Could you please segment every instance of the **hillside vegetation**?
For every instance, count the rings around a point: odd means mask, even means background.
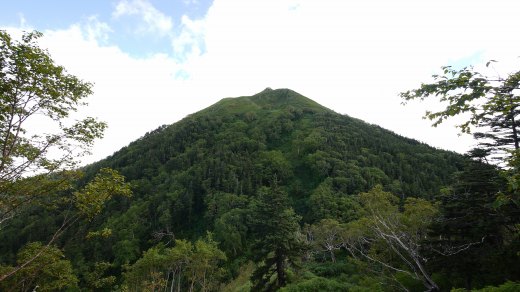
[[[236,291],[261,290],[308,291],[388,291],[404,289],[416,291],[480,286],[518,279],[518,259],[498,260],[507,256],[514,257],[514,249],[497,249],[468,260],[468,256],[478,254],[470,247],[474,244],[482,251],[487,239],[480,240],[482,227],[490,223],[485,216],[490,199],[482,205],[483,210],[474,210],[474,222],[466,221],[467,240],[447,246],[441,240],[424,242],[428,234],[437,232],[442,240],[447,226],[439,222],[440,212],[459,212],[466,200],[447,200],[447,194],[456,187],[465,188],[468,179],[463,172],[469,167],[481,169],[490,192],[500,188],[496,168],[448,151],[440,150],[354,118],[336,113],[289,89],[268,89],[255,95],[225,99],[174,124],[158,128],[107,158],[85,168],[84,184],[103,168],[111,168],[121,173],[132,186],[133,197],[115,197],[108,202],[101,215],[70,228],[59,242],[78,279],[78,286],[88,290],[208,291],[213,290]],[[46,241],[52,228],[60,224],[59,210],[35,205],[6,227],[0,235],[0,253],[5,264],[14,262],[20,247],[29,242]],[[457,250],[458,264],[445,265],[452,260],[447,256],[435,255],[424,246],[434,246],[445,254]],[[405,245],[379,239],[377,231],[399,234]],[[507,239],[498,234],[494,234],[490,245]],[[392,249],[414,251],[407,254],[391,254]],[[465,269],[471,266],[473,278],[469,279]],[[383,224],[397,228],[380,231]],[[362,260],[369,253],[372,260]]]
[[[324,217],[323,211],[331,206],[320,206],[319,203],[327,204],[330,200],[318,197],[330,193],[335,199],[344,198],[368,190],[379,184],[388,190],[402,197],[412,197],[432,198],[439,193],[440,186],[448,184],[452,174],[463,167],[463,158],[455,153],[438,150],[413,140],[404,138],[384,129],[334,112],[293,91],[285,89],[273,90],[268,89],[254,96],[225,99],[172,125],[158,128],[108,158],[90,167],[92,171],[102,167],[109,167],[119,170],[135,186],[132,206],[140,200],[149,205],[151,219],[148,223],[152,229],[169,229],[181,236],[203,235],[213,222],[206,215],[211,202],[224,195],[253,196],[260,187],[276,185],[288,193],[294,207],[309,223]],[[160,216],[169,219],[160,223]]]

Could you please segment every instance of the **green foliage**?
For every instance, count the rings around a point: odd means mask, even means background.
[[[112,289],[116,281],[116,276],[107,276],[105,275],[108,269],[112,267],[112,263],[102,262],[96,262],[93,267],[91,271],[86,272],[84,276],[87,288],[94,290],[105,289]]]
[[[226,286],[220,284],[236,275],[243,280],[233,286],[239,289],[272,290],[287,285],[287,290],[381,290],[381,278],[361,276],[353,265],[343,268],[345,241],[370,237],[368,255],[405,271],[407,267],[390,251],[401,248],[390,241],[373,237],[378,218],[387,220],[404,235],[410,249],[419,252],[417,239],[426,237],[426,227],[437,214],[436,206],[426,201],[439,195],[439,186],[448,184],[452,173],[460,169],[464,159],[456,154],[435,149],[358,120],[338,114],[290,90],[266,90],[255,95],[224,100],[173,125],[160,127],[104,160],[84,168],[86,175],[82,178],[79,171],[64,171],[74,166],[74,158],[87,152],[94,139],[102,136],[105,124],[89,118],[67,124],[68,118],[91,92],[92,85],[68,74],[35,44],[41,33],[27,33],[18,42],[2,31],[0,35],[1,62],[0,105],[0,194],[0,223],[10,220],[0,231],[2,267],[0,283],[9,289],[32,289],[37,282],[40,290],[58,290],[76,286],[78,282],[70,264],[53,244],[63,246],[79,276],[79,286],[94,290],[127,288],[133,291],[166,289],[214,291]],[[53,120],[54,132],[35,134],[25,127],[25,120],[36,116]],[[496,205],[502,209],[513,209],[516,175],[510,175],[511,188]],[[481,121],[493,127],[511,128],[506,116],[497,116],[496,121],[482,117]],[[401,198],[411,197],[403,205],[383,190],[390,190]],[[299,226],[302,220],[306,223],[307,247]],[[245,271],[237,270],[251,260],[257,265]],[[48,271],[39,267],[41,260],[54,266]],[[48,153],[57,149],[63,154],[51,159]],[[33,241],[48,242],[43,246],[25,245]],[[305,269],[296,269],[303,258]],[[514,78],[508,78],[508,85],[514,85]],[[357,197],[378,185],[382,186]]]
[[[470,291],[477,292],[515,292],[520,290],[520,283],[509,281],[505,283],[498,286],[499,287],[488,286],[484,288],[476,290],[472,290]],[[456,289],[452,289],[451,292],[464,292],[469,291],[463,288],[458,288]]]
[[[506,181],[501,177],[497,167],[476,161],[469,161],[464,170],[455,175],[456,181],[451,187],[444,190],[444,194],[440,198],[440,209],[442,216],[432,227],[430,244],[435,247],[437,255],[429,264],[438,271],[450,277],[452,286],[464,286],[470,289],[474,287],[481,287],[486,283],[500,283],[518,273],[519,266],[517,258],[514,251],[516,239],[503,227],[510,224],[515,219],[510,218],[511,213],[495,208],[496,194],[506,187]]]
[[[194,249],[190,264],[187,268],[189,274],[188,278],[191,282],[190,287],[194,287],[195,283],[199,285],[202,291],[208,291],[217,289],[218,280],[221,276],[222,270],[218,267],[219,263],[227,259],[225,255],[217,246],[217,242],[213,241],[211,234],[208,234],[205,240],[198,240],[195,242]]]
[[[64,255],[61,250],[53,246],[45,246],[38,242],[34,242],[26,245],[17,253],[17,263],[24,266],[13,276],[1,282],[0,287],[2,291],[33,291],[37,289],[39,291],[54,291],[61,290],[65,288],[72,288],[76,287],[78,281],[72,270],[72,266],[69,260],[64,259]],[[0,274],[6,274],[15,267],[0,266]]]
[[[465,121],[458,126],[464,134],[472,132],[472,127],[486,132],[474,132],[474,137],[483,141],[481,146],[489,152],[494,153],[504,154],[504,150],[519,149],[519,140],[518,132],[519,122],[517,118],[520,113],[519,105],[520,97],[518,90],[520,82],[520,71],[508,74],[506,78],[483,75],[472,67],[467,67],[457,70],[447,66],[443,68],[443,75],[433,75],[435,82],[428,84],[421,84],[420,88],[401,93],[402,98],[407,101],[417,99],[422,100],[431,96],[435,96],[446,105],[445,109],[435,112],[428,111],[424,117],[434,121],[434,127],[449,118],[466,114]]]
[[[222,287],[221,291],[226,292],[245,292],[250,291],[252,286],[250,278],[255,268],[254,263],[248,262],[240,267],[238,275],[231,281]]]
[[[301,271],[287,286],[280,289],[280,291],[356,291],[360,292],[383,291],[392,291],[392,289],[383,289],[381,278],[369,277],[360,275],[358,268],[352,262],[348,261],[343,257],[336,262],[326,261],[328,262],[312,261],[308,261],[303,263]]]
[[[0,272],[0,282],[5,281],[19,273],[23,273],[24,268],[39,257],[45,259],[50,251],[49,246],[56,245],[61,246],[64,242],[60,242],[70,229],[74,227],[76,223],[84,219],[92,220],[100,211],[106,201],[115,196],[131,194],[128,184],[124,183],[124,179],[116,171],[109,169],[104,169],[94,179],[74,194],[71,193],[75,188],[73,179],[77,179],[79,172],[64,172],[60,175],[49,176],[43,175],[27,178],[23,183],[38,181],[43,182],[50,187],[41,194],[41,201],[33,201],[33,205],[21,214],[26,215],[26,219],[14,218],[9,225],[0,234],[0,238],[8,238],[12,235],[12,231],[18,231],[17,238],[23,239],[16,243],[22,245],[27,242],[36,241],[46,242],[46,247],[36,254],[34,258],[27,259],[28,262],[20,262],[20,258],[15,262],[13,257],[2,259],[4,263],[16,264],[11,271]],[[84,237],[90,239],[97,237],[105,238],[110,236],[112,232],[108,227],[99,231],[89,232]],[[19,245],[1,247],[13,253],[19,251]],[[69,237],[69,240],[83,240],[82,232],[74,234],[80,238]],[[78,197],[79,192],[89,193],[92,198]]]
[[[277,150],[272,150],[274,151],[262,152],[259,153],[259,160],[257,166],[257,172],[262,177],[267,179],[266,183],[273,180],[277,182],[284,182],[293,175],[292,172],[291,165],[287,159],[286,159],[281,151]]]
[[[136,261],[133,265],[128,268],[128,272],[125,273],[126,283],[131,291],[147,290],[154,291],[164,288],[168,284],[164,278],[163,274],[167,264],[166,257],[161,250],[163,248],[159,246],[160,247],[153,247],[143,253],[143,256]]]
[[[517,151],[511,151],[511,156],[506,161],[507,167],[502,173],[503,178],[506,180],[506,188],[497,194],[496,200],[493,206],[507,213],[511,216],[515,216],[520,214],[520,151],[516,150]],[[514,221],[513,224],[518,224],[518,221]]]
[[[335,280],[319,277],[313,277],[313,278],[299,282],[295,284],[289,285],[279,290],[279,291],[284,292],[291,292],[302,291],[306,292],[321,291],[328,291],[332,292],[341,291],[350,291],[350,285],[347,283],[343,283]]]
[[[216,237],[220,240],[221,244],[225,250],[230,252],[235,256],[245,248],[247,232],[248,232],[249,228],[246,221],[247,215],[247,211],[243,209],[235,209],[226,213],[219,218],[215,222],[215,231]]]
[[[12,264],[12,268],[0,272],[0,284],[22,281],[22,290],[31,289],[31,285],[37,282],[38,290],[58,290],[77,282],[71,271],[70,263],[56,260],[61,253],[54,245],[63,244],[60,240],[83,215],[91,219],[100,212],[104,203],[115,195],[131,193],[121,176],[115,170],[103,169],[99,175],[82,190],[71,196],[72,192],[80,187],[82,172],[73,169],[77,166],[77,158],[89,153],[95,139],[102,137],[106,124],[89,117],[74,121],[70,116],[85,104],[84,99],[92,93],[92,84],[67,73],[65,68],[55,64],[48,52],[38,47],[37,41],[43,35],[35,31],[22,34],[21,40],[14,40],[7,32],[0,30],[0,221],[0,238],[7,238],[7,244],[0,247],[2,254],[0,264]],[[43,265],[41,261],[52,263],[58,271],[53,274],[45,268],[42,273],[35,264]],[[64,279],[52,282],[45,277],[58,277],[60,272]],[[31,241],[47,242],[43,247],[33,245]],[[45,124],[44,130],[30,125]],[[27,269],[34,269],[29,277]],[[30,277],[39,277],[36,281]],[[26,280],[19,279],[26,276]]]
[[[287,270],[291,264],[295,264],[304,247],[299,236],[299,227],[298,223],[300,218],[289,205],[287,194],[275,186],[271,188],[265,187],[260,189],[256,199],[252,202],[250,222],[252,231],[255,241],[251,249],[254,251],[253,258],[260,265],[255,271],[252,276],[252,280],[254,285],[253,290],[260,291],[268,291],[285,286],[287,279]]]
[[[425,117],[434,120],[434,127],[449,118],[457,116],[464,118],[463,123],[458,126],[464,134],[473,132],[474,138],[480,141],[478,148],[469,151],[468,155],[476,161],[468,163],[463,171],[457,175],[455,184],[441,197],[441,211],[443,218],[435,227],[434,231],[439,239],[431,241],[442,256],[436,256],[432,266],[450,277],[452,286],[464,286],[468,289],[483,286],[487,283],[496,284],[511,279],[517,280],[520,270],[518,255],[519,224],[520,212],[517,189],[519,138],[518,134],[520,109],[519,105],[520,71],[510,73],[505,76],[487,76],[477,71],[472,67],[456,70],[450,67],[443,67],[443,75],[434,75],[434,83],[422,84],[420,88],[401,93],[404,100],[423,99],[434,96],[446,106],[442,111],[427,112]],[[487,165],[489,156],[495,160],[497,167]],[[489,61],[488,66],[495,61]]]
[[[336,261],[335,252],[343,247],[344,240],[346,229],[344,225],[333,219],[322,219],[322,220],[312,225],[304,227],[304,231],[309,249],[308,251],[312,257],[320,254],[324,257],[329,256],[333,263]]]
[[[362,207],[363,215],[360,219],[348,223],[346,228],[344,244],[353,257],[361,259],[374,266],[374,271],[380,271],[381,275],[388,273],[400,272],[422,282],[425,287],[431,291],[435,291],[439,289],[426,268],[427,259],[422,248],[423,241],[427,236],[429,227],[438,216],[438,208],[430,202],[419,198],[409,198],[405,200],[403,211],[400,210],[399,199],[390,193],[384,192],[379,185],[370,191],[359,195],[359,199]]]
[[[252,259],[257,265],[257,279],[277,286],[278,266],[284,282],[298,281],[296,265],[305,255],[300,246],[305,240],[299,230],[301,222],[312,226],[324,219],[336,220],[340,225],[359,218],[359,203],[354,195],[368,190],[378,184],[402,197],[414,196],[431,199],[439,194],[439,186],[449,182],[451,174],[459,169],[464,160],[460,155],[435,149],[358,120],[335,113],[290,90],[265,90],[257,95],[224,100],[173,125],[158,128],[104,160],[84,168],[85,176],[77,187],[74,183],[56,195],[69,204],[77,200],[79,209],[67,214],[63,203],[51,210],[37,207],[27,211],[27,220],[20,218],[0,234],[5,243],[0,249],[4,262],[12,263],[19,247],[29,240],[47,240],[53,229],[61,226],[62,219],[74,214],[82,224],[68,226],[60,241],[80,276],[80,286],[95,286],[87,275],[96,272],[96,263],[111,263],[100,278],[116,277],[115,284],[107,283],[105,287],[114,287],[124,282],[130,287],[171,287],[174,267],[129,276],[143,264],[144,252],[156,247],[158,251],[145,256],[160,261],[170,247],[176,249],[180,241],[195,242],[209,231],[213,233],[219,249],[225,252],[228,259],[214,278],[220,281],[229,281],[240,274],[239,267]],[[96,174],[106,167],[117,170],[132,187],[133,196],[106,196],[103,179],[120,181],[123,189],[129,186],[115,175],[107,173],[95,180]],[[186,265],[179,265],[183,273],[175,272],[182,289],[190,289],[190,283]],[[345,257],[345,250],[335,248],[333,254],[338,262]],[[326,262],[321,252],[309,260]],[[195,280],[193,289],[201,289],[201,281]],[[240,286],[245,289],[253,285],[245,280]],[[278,209],[269,204],[280,204]],[[277,276],[268,279],[269,273]]]
[[[124,176],[120,175],[117,171],[107,168],[102,168],[99,172],[83,189],[74,193],[74,199],[76,207],[80,212],[83,215],[90,219],[101,212],[106,201],[110,200],[114,196],[123,196],[128,197],[132,194],[129,183],[125,183]]]
[[[88,152],[94,140],[101,137],[106,125],[90,117],[68,124],[67,119],[79,106],[84,105],[83,99],[92,93],[92,84],[82,81],[76,77],[67,73],[63,67],[56,65],[47,52],[39,48],[36,42],[43,34],[36,32],[25,33],[19,41],[13,40],[7,32],[0,30],[0,111],[0,192],[7,195],[0,196],[0,224],[13,217],[21,210],[33,202],[42,188],[38,185],[19,181],[30,175],[54,173],[66,168],[72,168],[77,161],[76,157],[81,156]],[[52,123],[48,132],[26,127],[32,121]]]
[[[351,221],[358,216],[356,213],[358,205],[353,196],[344,193],[333,187],[334,182],[332,179],[328,178],[316,188],[310,196],[308,202],[310,211],[314,220],[325,219],[336,219],[345,222]]]
[[[202,291],[215,291],[218,287],[218,280],[220,279],[222,271],[219,266],[222,261],[226,260],[225,254],[217,248],[217,244],[212,238],[210,234],[205,238],[198,240],[193,244],[183,240],[176,240],[174,248],[166,248],[161,245],[155,246],[147,250],[133,265],[129,266],[127,272],[125,272],[125,283],[127,288],[131,291],[154,291],[167,288],[193,291],[196,287]]]

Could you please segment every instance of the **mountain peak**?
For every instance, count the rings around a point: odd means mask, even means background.
[[[233,114],[237,114],[249,112],[254,112],[260,110],[266,110],[268,111],[290,109],[308,110],[318,112],[331,111],[331,110],[304,96],[290,89],[285,88],[275,89],[268,87],[260,92],[251,96],[246,96],[225,98],[213,105],[200,112],[201,113],[211,112],[215,114],[219,113],[224,115]]]
[[[270,87],[266,87],[264,90],[257,94],[259,94],[269,92],[273,91],[274,90]]]
[[[320,111],[331,111],[314,101],[302,95],[297,92],[287,88],[273,89],[269,87],[260,92],[252,96],[246,98],[263,108],[267,107],[272,108],[283,108],[290,107],[304,109],[312,109]]]

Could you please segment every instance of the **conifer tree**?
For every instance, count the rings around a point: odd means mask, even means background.
[[[252,205],[252,214],[250,220],[251,228],[253,236],[256,240],[252,248],[253,258],[259,265],[253,274],[252,279],[255,291],[272,291],[287,284],[287,271],[291,265],[294,265],[298,257],[301,253],[303,249],[303,245],[299,238],[299,227],[298,223],[302,217],[295,214],[294,210],[290,207],[287,193],[276,186],[270,188],[266,187],[261,188],[258,192],[258,196]],[[272,281],[273,277],[277,280]]]
[[[497,167],[479,161],[471,160],[466,163],[465,169],[455,175],[455,183],[444,191],[440,198],[440,209],[442,216],[432,227],[430,242],[434,248],[435,254],[431,263],[435,268],[448,274],[453,279],[460,278],[464,281],[458,285],[471,289],[483,283],[493,281],[493,277],[498,274],[507,275],[500,267],[509,261],[499,255],[503,250],[503,227],[507,225],[505,214],[494,208],[495,195],[505,186],[505,181],[500,177]],[[498,279],[499,284],[505,279]]]

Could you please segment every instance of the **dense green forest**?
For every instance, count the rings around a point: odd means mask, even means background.
[[[9,291],[379,291],[463,291],[474,289],[485,291],[518,291],[520,278],[519,210],[517,197],[519,161],[513,152],[500,156],[509,168],[487,162],[492,150],[517,142],[516,136],[496,135],[497,139],[488,135],[485,145],[465,156],[432,147],[354,118],[336,113],[291,90],[268,88],[255,95],[225,99],[174,124],[160,127],[101,161],[74,171],[58,171],[62,165],[53,165],[34,154],[39,144],[23,147],[9,157],[3,152],[1,169],[0,290]],[[90,120],[73,128],[64,128],[64,137],[89,144],[103,125]],[[37,161],[49,171],[40,175],[9,177],[3,175],[19,169],[18,161]],[[478,121],[502,129],[516,129],[516,123],[500,124],[500,119],[482,118]],[[89,84],[70,79],[64,86],[84,85],[78,98],[89,93]],[[2,145],[10,145],[12,129],[1,128]],[[418,90],[402,93],[405,99],[411,100],[427,93]],[[60,108],[50,107],[58,116],[71,109],[70,103]],[[14,81],[10,78],[21,71],[3,75],[2,86]],[[3,105],[15,98],[2,89]],[[45,76],[54,65],[46,59],[50,67],[40,68],[33,64]],[[51,95],[46,102],[59,104],[64,101]],[[26,47],[36,50],[29,36],[25,41]],[[452,110],[431,119],[459,114]],[[429,86],[427,94],[438,90]],[[8,117],[3,108],[2,122]],[[3,52],[9,52],[4,42]],[[489,139],[501,144],[493,145]]]

